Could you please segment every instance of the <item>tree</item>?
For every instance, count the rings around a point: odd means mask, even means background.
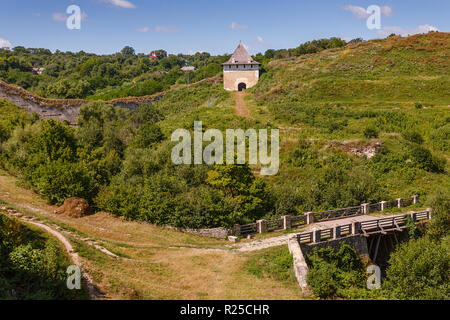
[[[135,51],[134,48],[133,48],[129,46],[125,46],[121,51],[121,54],[125,56],[130,56],[135,55]]]
[[[383,290],[386,296],[392,299],[409,300],[450,299],[450,286],[449,277],[450,257],[447,250],[443,244],[432,241],[426,238],[422,238],[417,240],[413,240],[400,246],[391,256],[387,273],[387,278],[383,285]]]
[[[266,185],[264,181],[260,179],[256,179],[253,175],[248,165],[216,165],[214,170],[208,172],[206,183],[221,191],[226,199],[234,208],[233,212],[230,212],[228,220],[230,225],[241,222],[245,222],[254,221],[270,211],[273,205],[266,189]]]
[[[450,196],[447,190],[438,190],[431,198],[429,203],[432,209],[432,218],[431,222],[427,225],[427,236],[434,240],[439,240],[449,235],[450,229]]]

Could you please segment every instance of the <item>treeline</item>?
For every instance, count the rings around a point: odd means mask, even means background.
[[[221,64],[228,59],[230,55],[214,56],[205,52],[192,55],[170,54],[163,50],[155,50],[149,54],[137,53],[132,47],[126,46],[118,53],[107,55],[97,55],[84,52],[62,52],[58,50],[54,53],[47,49],[37,48],[26,48],[19,46],[11,50],[0,49],[0,78],[9,84],[14,84],[47,98],[84,98],[98,100],[108,100],[121,97],[150,95],[167,89],[174,84],[182,84],[195,82],[219,74],[222,70]],[[264,54],[258,53],[254,58],[264,65],[271,60],[299,56],[305,54],[314,53],[327,49],[345,46],[347,42],[339,38],[334,37],[329,39],[323,39],[307,42],[294,49],[268,50]],[[197,67],[196,71],[183,72],[181,68],[187,65]],[[356,39],[351,42],[363,41]],[[43,68],[38,74],[38,68]]]
[[[310,41],[300,44],[298,47],[289,49],[281,49],[277,50],[271,49],[267,50],[264,54],[258,53],[255,57],[256,60],[264,64],[268,63],[273,59],[282,59],[301,56],[302,55],[316,53],[328,49],[344,47],[348,44],[355,44],[364,41],[360,38],[354,39],[349,42],[336,37],[333,37],[328,39],[322,39]]]
[[[6,82],[20,86],[41,96],[51,98],[82,98],[107,100],[120,97],[149,95],[167,89],[172,85],[186,83],[188,79],[191,83],[216,75],[222,71],[221,64],[227,60],[228,56],[212,56],[208,53],[197,53],[193,55],[170,55],[163,50],[153,51],[152,55],[140,53],[136,54],[133,48],[125,47],[120,52],[109,55],[98,55],[86,53],[82,51],[76,53],[70,52],[62,52],[58,50],[54,53],[47,49],[16,47],[12,50],[0,49],[0,78]],[[187,65],[193,66],[198,69],[188,75],[180,69]],[[33,68],[43,68],[42,73],[33,72]]]

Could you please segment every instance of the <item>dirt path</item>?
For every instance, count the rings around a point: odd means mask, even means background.
[[[244,92],[236,92],[234,93],[235,105],[235,112],[238,116],[252,119],[252,117],[248,108],[245,100],[245,96],[248,94]]]
[[[97,297],[97,293],[92,279],[87,272],[82,269],[82,265],[80,261],[78,253],[74,250],[69,240],[60,232],[51,228],[48,226],[40,222],[35,218],[31,218],[23,215],[15,210],[7,209],[6,207],[0,208],[6,212],[8,216],[13,217],[21,221],[35,226],[46,231],[58,239],[64,246],[68,254],[71,259],[73,264],[78,266],[82,271],[83,278],[85,279],[88,287],[90,299],[93,300]]]

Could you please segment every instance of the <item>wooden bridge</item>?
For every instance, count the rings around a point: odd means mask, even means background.
[[[354,236],[361,235],[365,237],[368,237],[375,234],[387,234],[388,232],[403,231],[407,228],[407,220],[409,216],[415,223],[430,220],[431,218],[431,210],[407,214],[399,215],[387,218],[382,218],[359,222],[355,222],[348,224],[342,224],[331,228],[316,230],[309,232],[298,233],[297,238],[300,245],[307,245],[344,238],[350,236]]]
[[[309,291],[307,280],[308,267],[304,255],[310,253],[314,248],[321,247],[330,247],[339,248],[342,242],[349,244],[356,250],[358,254],[368,256],[374,264],[383,265],[389,255],[401,241],[400,236],[404,236],[404,232],[407,228],[407,223],[409,218],[416,224],[425,222],[431,220],[431,209],[427,209],[426,211],[416,212],[384,218],[372,218],[366,217],[366,221],[354,221],[349,224],[349,219],[337,223],[331,228],[318,229],[307,232],[291,235],[288,241],[289,250],[293,256],[294,271],[298,282],[302,290]],[[380,250],[381,246],[385,250]]]

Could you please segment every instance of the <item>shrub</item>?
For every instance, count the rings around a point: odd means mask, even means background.
[[[374,138],[378,138],[379,133],[378,130],[372,127],[367,127],[364,131],[364,137],[368,139]]]
[[[365,283],[365,275],[362,262],[353,248],[344,243],[340,247],[337,251],[330,247],[314,250],[312,255],[307,256],[307,262],[310,268],[307,277],[307,281],[313,290],[315,295],[323,299],[337,297],[346,298],[348,290],[357,289],[363,290]]]
[[[430,172],[440,173],[445,171],[446,160],[444,158],[440,158],[432,155],[430,151],[422,146],[416,145],[409,145],[409,151],[416,165],[420,168]]]
[[[89,200],[92,198],[93,182],[88,171],[82,164],[65,162],[59,161],[55,161],[42,165],[36,170],[33,182],[38,192],[48,199],[50,203],[60,205],[67,199],[73,197],[80,197]]]
[[[387,278],[383,285],[383,290],[386,296],[392,299],[410,300],[423,299],[450,299],[450,293],[449,276],[450,258],[447,249],[441,244],[430,240],[426,238],[422,238],[417,240],[413,240],[400,246],[391,256],[389,262],[389,267],[387,270]]]
[[[447,190],[439,190],[431,196],[429,203],[432,209],[432,218],[431,222],[427,225],[427,236],[434,240],[439,240],[449,235],[450,229],[450,196]]]
[[[422,144],[424,141],[423,137],[417,132],[413,131],[405,131],[407,132],[403,132],[402,134],[405,140],[418,144]]]

